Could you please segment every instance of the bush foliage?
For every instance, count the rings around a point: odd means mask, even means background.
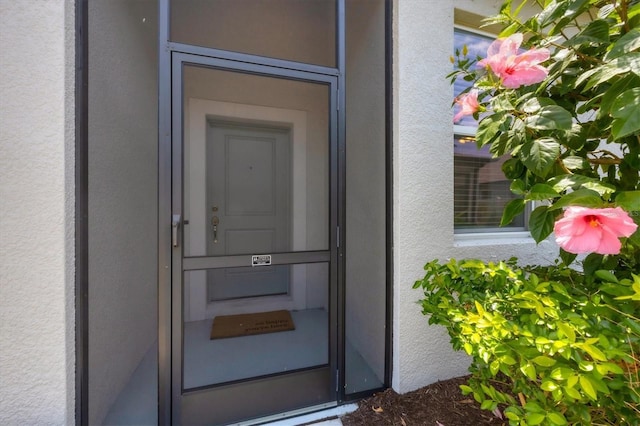
[[[447,327],[454,349],[466,351],[472,358],[472,378],[463,391],[472,395],[487,410],[501,410],[513,425],[615,424],[640,425],[640,229],[621,240],[621,251],[615,254],[590,253],[578,263],[575,254],[561,250],[557,263],[547,266],[518,266],[517,259],[495,263],[470,260],[426,263],[426,275],[413,286],[423,291],[422,308],[430,323]],[[506,0],[499,14],[486,22],[504,26],[499,38],[523,34],[523,57],[542,58],[541,50],[549,49],[543,77],[520,86],[486,64],[481,58],[468,58],[464,49],[451,58],[457,68],[449,77],[453,80],[461,77],[473,84],[462,96],[474,95],[461,104],[480,119],[476,139],[479,147],[488,145],[495,156],[510,155],[502,170],[511,183],[511,191],[521,197],[506,205],[501,223],[506,224],[525,209],[526,203],[536,203],[529,220],[530,233],[537,243],[549,237],[565,209],[578,206],[596,209],[621,208],[639,224],[640,212],[640,0],[534,0],[514,4]],[[524,6],[538,5],[540,11],[532,17],[520,18]],[[528,78],[540,71],[533,60]]]

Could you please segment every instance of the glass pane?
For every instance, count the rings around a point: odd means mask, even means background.
[[[328,263],[286,265],[280,271],[273,267],[254,268],[253,274],[245,268],[231,268],[216,270],[201,270],[184,272],[183,366],[184,389],[195,388],[324,365],[329,363],[328,330],[328,290],[329,270]],[[241,274],[248,281],[262,282],[261,278],[255,276],[255,270],[265,268],[265,275],[272,273],[287,281],[287,290],[285,294],[271,295],[270,289],[265,289],[262,294],[233,300],[211,301],[210,292],[212,286],[221,288],[237,286]],[[220,279],[212,283],[208,281],[212,272],[219,272]],[[230,272],[236,274],[228,281],[224,281]]]
[[[157,241],[158,135],[158,59],[158,0],[110,0],[88,2],[88,84],[89,88],[88,111],[88,235],[89,243],[88,334],[88,382],[89,425],[132,424],[144,425],[157,424],[158,402],[158,321]]]
[[[325,85],[190,66],[184,71],[184,178],[185,256],[215,256],[321,250],[328,249],[329,191],[329,87]]]
[[[348,160],[346,166],[346,214],[347,244],[345,324],[346,393],[350,394],[383,387],[385,374],[386,265],[386,189],[385,134],[386,130],[385,99],[385,8],[384,0],[347,0],[346,5],[347,32],[346,113],[348,119],[347,134]]]
[[[474,137],[456,136],[454,140],[454,165],[455,169],[454,182],[454,225],[457,230],[484,228],[498,228],[504,207],[511,200],[517,198],[510,190],[510,181],[506,179],[502,171],[502,165],[510,156],[494,158],[487,145],[478,151]],[[515,228],[524,229],[524,215],[520,214],[506,228],[511,230]]]
[[[171,0],[171,41],[300,62],[335,67],[335,0]]]

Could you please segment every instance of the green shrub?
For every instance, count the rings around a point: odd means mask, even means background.
[[[449,332],[454,349],[463,350],[472,357],[471,371],[472,378],[462,391],[470,394],[487,410],[501,408],[511,424],[591,425],[598,424],[639,425],[640,418],[640,275],[629,274],[630,278],[619,279],[609,270],[596,270],[593,279],[562,264],[545,267],[537,266],[518,267],[514,258],[507,262],[487,263],[477,260],[450,261],[443,264],[437,261],[426,263],[426,276],[415,283],[414,288],[421,288],[425,293],[421,302],[424,314],[430,315],[428,323],[443,325]]]
[[[498,15],[487,21],[504,27],[484,58],[469,58],[465,47],[451,58],[456,68],[448,77],[453,81],[462,78],[472,84],[455,101],[461,108],[456,118],[471,114],[479,121],[476,139],[478,147],[488,146],[494,157],[510,156],[502,168],[517,198],[506,205],[501,222],[505,226],[530,203],[536,203],[529,218],[529,231],[537,243],[555,233],[562,259],[552,266],[518,266],[516,260],[494,263],[471,260],[427,263],[425,277],[413,286],[423,290],[422,308],[430,323],[446,326],[454,348],[470,354],[472,379],[464,388],[487,410],[500,409],[513,425],[588,425],[597,424],[640,425],[640,227],[640,107],[640,0],[543,0],[514,2],[506,0]],[[540,13],[521,19],[520,12],[526,3],[540,6]],[[579,254],[587,255],[578,270],[569,267]]]

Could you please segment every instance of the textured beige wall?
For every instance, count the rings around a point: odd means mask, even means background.
[[[347,44],[346,75],[346,242],[346,337],[368,363],[380,381],[384,382],[385,353],[386,245],[385,166],[385,11],[384,0],[346,0],[346,36]],[[351,377],[349,369],[355,367],[347,364],[347,380]],[[357,385],[348,383],[348,387]]]
[[[101,423],[110,407],[147,351],[151,349],[157,337],[157,70],[157,0],[110,0],[89,2],[89,221],[89,422],[93,425]],[[144,407],[152,411],[156,407]]]
[[[72,424],[74,420],[74,353],[74,166],[74,1],[0,0],[0,112],[0,425]]]
[[[531,238],[522,235],[469,237],[464,239],[454,236],[453,225],[453,129],[451,105],[452,90],[445,76],[451,71],[450,57],[453,46],[454,8],[486,16],[495,13],[500,2],[496,0],[457,0],[449,3],[437,0],[395,0],[394,5],[394,172],[394,295],[393,340],[393,388],[400,392],[407,392],[436,381],[465,374],[469,359],[462,353],[453,353],[444,327],[429,326],[417,303],[421,293],[411,288],[413,283],[424,275],[423,264],[432,259],[475,257],[490,260],[503,259],[518,256],[525,262],[550,262],[557,250],[552,242],[544,242],[537,247]]]

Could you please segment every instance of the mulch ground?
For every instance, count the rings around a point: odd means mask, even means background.
[[[362,426],[383,425],[406,426],[468,426],[491,425],[507,425],[508,421],[497,418],[489,411],[481,410],[479,404],[470,396],[463,395],[458,386],[466,383],[467,377],[461,377],[438,382],[415,391],[400,395],[390,389],[384,391],[359,402],[359,407],[356,411],[341,418],[342,423],[346,426]]]

